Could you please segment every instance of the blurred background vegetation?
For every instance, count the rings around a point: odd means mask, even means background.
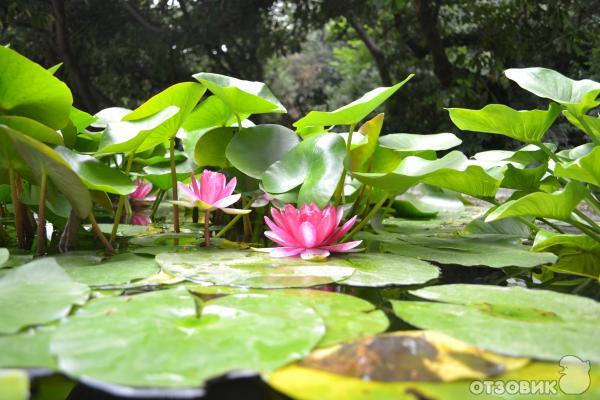
[[[511,67],[541,66],[554,69],[574,79],[589,78],[600,81],[600,0],[267,0],[0,0],[0,41],[47,67],[64,62],[57,75],[70,85],[77,106],[92,113],[109,106],[135,107],[155,93],[176,82],[190,80],[193,72],[206,71],[266,82],[289,110],[288,115],[255,122],[277,122],[289,124],[312,109],[334,109],[353,100],[374,87],[392,85],[414,72],[417,76],[387,103],[385,132],[433,133],[454,130],[444,108],[449,106],[479,108],[488,103],[504,103],[516,108],[537,108],[540,100],[517,87],[502,76],[502,70]],[[490,148],[511,148],[516,145],[500,135],[479,135],[474,133],[463,135],[463,150],[469,153]],[[549,138],[563,145],[579,145],[584,138],[565,124],[556,125]]]

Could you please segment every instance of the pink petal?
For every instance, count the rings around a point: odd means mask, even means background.
[[[344,234],[348,232],[352,227],[356,221],[357,217],[356,215],[349,220],[341,227],[336,230],[330,237],[325,240],[325,244],[329,244],[333,243],[342,238]]]
[[[236,177],[233,177],[222,190],[220,194],[221,197],[225,197],[230,196],[233,192],[237,184],[237,181]]]
[[[211,204],[216,200],[213,198],[214,188],[213,172],[209,170],[204,170],[201,177],[200,190],[200,198],[207,203]]]
[[[280,227],[269,219],[266,215],[264,218],[265,222],[270,229],[282,239],[286,242],[284,245],[289,246],[298,246],[300,245],[291,234],[290,234],[284,229]]]
[[[311,222],[305,221],[300,224],[299,231],[302,238],[302,242],[306,248],[314,247],[317,243],[317,234],[315,226]]]
[[[301,254],[301,258],[307,260],[322,260],[326,258],[330,255],[330,251],[320,248],[312,248],[308,249],[305,249]]]
[[[196,178],[195,177],[193,170],[192,169],[191,176],[191,185],[192,191],[196,194],[196,198],[200,198],[201,192],[200,193],[200,189],[198,186],[198,182]]]
[[[136,225],[149,225],[151,222],[150,218],[148,216],[142,215],[134,215],[131,219],[131,224]]]
[[[188,186],[181,182],[178,182],[178,189],[180,197],[182,196],[187,199],[191,201],[194,201],[198,199],[198,197]]]
[[[272,209],[271,213],[276,224],[283,228],[285,230],[292,235],[296,243],[303,243],[302,235],[299,231],[300,221],[298,211],[291,205],[287,204],[284,209],[280,211]]]
[[[331,236],[337,226],[337,214],[335,208],[331,207],[327,207],[321,214],[321,219],[317,228],[318,243],[323,243],[325,239]]]
[[[290,246],[290,243],[276,233],[272,231],[265,231],[264,234],[265,236],[274,242],[283,246],[292,247],[297,247],[295,246]]]
[[[296,256],[304,251],[304,249],[302,248],[290,247],[277,247],[270,251],[270,255],[273,257],[279,258],[284,257],[292,257]]]
[[[212,205],[216,208],[223,208],[235,203],[236,202],[240,199],[241,195],[242,194],[237,194],[229,196],[220,199],[212,203]]]
[[[328,246],[323,246],[320,248],[329,250],[333,252],[347,252],[356,247],[362,243],[362,240],[357,240],[359,241],[354,241],[342,243],[337,244]]]

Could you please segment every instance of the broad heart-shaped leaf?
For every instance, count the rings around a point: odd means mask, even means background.
[[[544,360],[559,360],[566,355],[575,355],[583,360],[600,362],[600,337],[597,333],[600,322],[600,304],[588,298],[551,291],[527,289],[516,286],[504,287],[485,285],[452,284],[432,287],[411,291],[411,294],[434,302],[392,301],[394,312],[405,321],[420,328],[439,331],[476,346],[508,355],[529,357]]]
[[[348,264],[356,269],[352,276],[338,283],[351,286],[374,287],[380,287],[396,285],[408,285],[423,284],[438,277],[440,273],[438,268],[427,262],[414,258],[399,256],[394,254],[374,253],[367,253],[363,254],[353,254],[347,258]]]
[[[61,318],[67,315],[74,304],[83,304],[88,298],[89,290],[87,286],[74,281],[68,275],[56,262],[53,258],[43,258],[31,262],[25,265],[10,270],[0,278],[0,334],[14,333],[27,326],[47,323]]]
[[[64,147],[60,146],[54,149],[71,167],[74,172],[78,174],[82,181],[89,189],[102,191],[114,194],[125,195],[131,193],[136,189],[136,185],[124,174],[119,169],[108,167],[107,165],[93,157],[86,155],[77,153]]]
[[[428,134],[427,135],[403,133],[399,133],[395,134],[389,134],[381,137],[379,140],[380,146],[402,152],[416,152],[433,150],[434,151],[446,150],[452,148],[461,144],[463,141],[451,133]]]
[[[452,190],[478,197],[493,197],[499,188],[501,179],[488,174],[482,167],[472,164],[461,152],[453,151],[440,159],[431,161],[415,156],[406,157],[393,172],[385,173],[353,173],[354,177],[362,182],[390,192],[401,193],[418,183],[426,183],[434,186]]]
[[[281,125],[267,124],[247,128],[244,128],[236,134],[227,146],[225,153],[228,161],[236,168],[245,174],[256,179],[260,179],[269,166],[280,159],[301,142],[295,132]]]
[[[0,398],[7,400],[27,400],[30,396],[30,386],[29,377],[27,371],[16,369],[8,369],[4,370],[0,370]]]
[[[311,126],[320,126],[349,125],[356,124],[362,120],[384,102],[415,75],[411,74],[403,81],[391,87],[379,87],[368,92],[358,99],[342,107],[330,112],[318,111],[311,111],[304,117],[294,123],[293,126],[297,128],[303,128]]]
[[[192,253],[161,253],[156,256],[156,261],[166,273],[205,285],[225,285],[261,288],[309,287],[336,282],[350,277],[355,270],[343,260],[339,259],[323,262],[313,262],[289,258],[272,258],[268,254],[250,251],[227,250],[205,250]]]
[[[132,112],[123,117],[122,121],[131,121],[142,120],[152,116],[164,110],[168,107],[177,107],[180,111],[162,123],[157,127],[153,128],[151,134],[145,138],[138,151],[143,151],[149,149],[174,137],[188,116],[192,111],[206,90],[203,86],[197,83],[189,82],[184,82],[173,85],[154,96]]]
[[[229,165],[226,155],[226,149],[238,128],[226,127],[218,127],[204,132],[199,135],[195,145],[194,160],[199,167],[209,166],[221,168],[227,168]]]
[[[163,190],[167,190],[171,188],[172,184],[170,167],[165,165],[166,166],[148,166],[144,167],[144,173],[143,177],[157,187]],[[184,161],[176,165],[177,177],[177,181],[182,181],[188,178],[195,167],[195,166],[192,160],[187,159]]]
[[[9,48],[0,45],[0,92],[0,114],[26,117],[37,121],[54,129],[61,129],[68,123],[69,112],[73,99],[68,87],[44,68]]]
[[[194,293],[207,296],[246,293],[254,293],[271,294],[295,297],[304,301],[314,309],[324,321],[326,326],[326,333],[319,343],[319,347],[325,347],[344,342],[348,342],[364,336],[371,335],[385,331],[390,323],[382,310],[376,310],[374,305],[363,299],[341,293],[317,290],[299,289],[280,289],[272,290],[214,286],[208,287],[200,286],[192,289]]]
[[[212,73],[206,73],[202,72],[192,76],[199,81],[215,95],[225,102],[234,113],[239,115],[244,114],[283,113],[287,112],[284,106],[275,97],[267,86],[263,82],[247,81]]]
[[[314,202],[321,207],[325,206],[334,194],[336,186],[343,171],[343,163],[346,153],[346,144],[340,135],[332,133],[309,137],[291,150],[280,160],[271,165],[265,172],[262,178],[262,183],[265,190],[270,193],[285,193],[301,185],[298,200],[299,205],[306,204]]]
[[[2,352],[0,352],[0,368],[44,368],[53,370],[56,369],[56,361],[50,353],[50,340],[55,328],[52,326],[45,326],[34,329],[30,329],[20,333],[11,335],[0,335],[0,348],[2,348]]]
[[[536,167],[530,168],[520,168],[511,164],[507,164],[501,184],[501,187],[531,192],[537,190],[543,177],[545,176],[547,169],[547,164],[544,163]]]
[[[354,136],[362,135],[365,139],[364,143],[354,146],[352,144],[349,158],[349,171],[363,171],[368,172],[370,161],[377,147],[379,137],[383,124],[384,114],[382,113],[377,115],[372,119],[363,124]]]
[[[225,102],[215,95],[211,95],[195,107],[185,120],[181,128],[189,132],[191,132],[216,127],[222,127],[234,125],[237,121],[234,113]],[[243,119],[247,118],[248,114],[244,114],[239,117]]]
[[[527,216],[539,218],[548,218],[566,221],[571,220],[571,214],[588,192],[586,187],[574,181],[568,183],[564,189],[560,191],[552,193],[536,192],[517,199],[508,201],[494,209],[486,218],[486,222],[514,216]]]
[[[600,116],[581,115],[579,120],[569,111],[566,110],[562,112],[572,124],[576,126],[581,130],[589,134],[596,142],[600,141]],[[600,101],[597,102],[600,104]]]
[[[55,145],[59,145],[64,143],[63,137],[55,130],[32,119],[26,117],[14,116],[0,116],[0,123],[42,142]]]
[[[26,163],[33,173],[38,183],[41,179],[42,175],[47,175],[51,183],[66,197],[73,208],[81,218],[86,218],[89,214],[92,208],[92,201],[88,190],[77,175],[58,153],[49,147],[19,132],[0,125],[0,142],[3,147],[8,146],[15,149]]]
[[[449,108],[448,110],[452,121],[459,129],[464,130],[500,134],[528,143],[541,143],[543,137],[561,112],[561,108],[552,102],[547,111],[539,110],[530,110],[518,111],[501,104],[490,104],[479,110],[474,110],[458,108]]]
[[[180,111],[178,107],[174,106],[169,106],[153,115],[145,118],[133,121],[110,120],[106,120],[101,116],[101,122],[107,123],[106,129],[101,136],[98,151],[99,154],[123,153],[132,153],[144,150],[140,148],[146,139],[152,134],[154,129],[161,126],[165,122],[174,116]],[[120,112],[122,113],[124,109],[117,109],[115,115],[111,114],[106,117],[118,117]]]
[[[261,294],[239,294],[219,298],[204,303],[199,317],[194,299],[183,287],[123,297],[107,297],[94,300],[59,327],[51,342],[51,350],[58,358],[60,369],[70,375],[85,379],[86,383],[122,385],[144,388],[200,388],[206,380],[226,373],[247,371],[266,372],[303,357],[318,343],[325,331],[323,321],[311,307],[301,300],[292,297]]]
[[[532,68],[512,68],[505,71],[505,75],[524,89],[540,97],[547,98],[563,105],[576,105],[584,101],[589,104],[600,92],[600,83],[587,79],[577,81],[566,77],[558,72],[550,69],[536,67]],[[586,97],[590,92],[594,92],[591,97]]]
[[[550,267],[553,271],[584,276],[596,279],[600,279],[600,244],[587,235],[579,234],[560,234],[541,229],[536,235],[534,243],[532,247],[532,251],[551,251],[559,256],[559,261]]]
[[[493,268],[502,268],[512,266],[531,268],[541,265],[554,263],[557,258],[553,253],[539,253],[531,252],[527,247],[520,245],[512,236],[500,240],[496,234],[491,237],[431,237],[419,235],[392,235],[387,233],[375,235],[363,232],[356,237],[381,242],[381,250],[406,257],[412,257],[444,264],[468,266],[485,266]]]
[[[597,186],[600,186],[600,146],[595,146],[591,152],[583,156],[572,162],[566,163],[557,163],[555,167],[555,175],[561,177],[580,181],[590,183]]]

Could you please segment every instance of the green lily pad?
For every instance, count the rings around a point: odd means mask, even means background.
[[[382,332],[387,329],[389,322],[383,311],[376,309],[374,305],[367,301],[356,297],[340,293],[319,290],[299,289],[262,289],[240,288],[225,286],[212,286],[208,287],[201,286],[190,289],[195,293],[202,295],[222,295],[246,293],[256,293],[289,296],[303,300],[315,310],[324,320],[326,327],[326,333],[319,343],[319,347],[325,347],[344,342],[348,342],[358,338]]]
[[[57,257],[56,260],[71,277],[76,281],[92,287],[108,288],[106,287],[130,286],[145,278],[147,278],[160,272],[160,270],[153,258],[141,256],[129,253],[125,253],[117,255],[102,262],[98,262],[99,260],[90,261],[89,257],[81,256],[77,256],[73,259],[65,260],[66,257]]]
[[[90,291],[87,286],[74,281],[70,277],[57,263],[54,258],[42,258],[17,268],[9,270],[0,280],[0,333],[5,334],[14,333],[27,326],[43,324],[59,319],[67,315],[74,304],[81,305],[87,300]]]
[[[348,258],[349,265],[356,269],[352,276],[340,282],[341,284],[354,286],[379,287],[394,285],[407,285],[422,284],[438,277],[440,272],[438,268],[427,262],[415,258],[400,256],[394,254],[374,253],[366,253],[364,254],[354,254]]]
[[[36,329],[32,329],[13,335],[0,335],[0,346],[3,350],[0,353],[0,368],[37,368],[56,369],[56,361],[50,352],[50,340],[55,330],[54,326],[48,326]]]
[[[406,301],[392,301],[395,314],[407,322],[422,329],[436,330],[484,349],[514,356],[524,356],[544,360],[558,360],[567,355],[574,355],[584,360],[600,363],[600,337],[598,329],[600,325],[600,303],[587,298],[543,290],[535,290],[518,287],[503,287],[479,285],[455,284],[419,289],[410,293],[432,302]]]
[[[416,152],[434,150],[432,151],[446,150],[457,146],[461,144],[463,141],[451,133],[428,134],[424,135],[420,134],[398,133],[396,134],[389,134],[381,137],[379,140],[380,146],[403,152]]]
[[[29,378],[27,372],[22,370],[0,370],[0,397],[4,400],[27,400],[30,396],[30,389]]]
[[[486,266],[494,268],[500,268],[511,266],[530,268],[541,265],[554,263],[558,257],[550,253],[538,253],[532,252],[526,247],[521,245],[511,238],[498,239],[496,235],[489,237],[448,237],[406,236],[372,235],[368,239],[380,240],[384,251],[408,257],[418,258],[443,264],[453,264],[467,266]]]
[[[220,285],[267,288],[306,287],[321,285],[339,281],[350,277],[355,270],[342,259],[332,259],[325,262],[313,262],[295,258],[272,258],[269,254],[251,251],[221,250],[210,249],[193,253],[164,253],[156,255],[156,261],[166,273],[205,285]]]
[[[51,342],[51,351],[57,356],[60,369],[66,373],[90,382],[150,388],[199,388],[205,380],[233,371],[249,371],[264,372],[272,370],[304,356],[318,343],[325,331],[322,320],[313,309],[300,300],[290,297],[259,294],[242,294],[223,297],[203,303],[201,316],[197,316],[197,304],[184,288],[180,288],[123,297],[109,297],[94,300],[58,328]]]
[[[137,236],[147,232],[151,229],[147,226],[140,225],[124,224],[119,224],[117,232],[117,236],[122,237],[128,237]],[[113,224],[109,223],[99,223],[98,225],[101,231],[106,234],[110,234],[112,232],[112,228]],[[91,229],[91,226],[87,225],[85,229]]]

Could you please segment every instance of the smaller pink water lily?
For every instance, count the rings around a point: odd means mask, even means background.
[[[199,181],[197,180],[192,171],[191,182],[190,186],[178,181],[178,189],[183,200],[172,201],[172,203],[185,207],[190,208],[198,207],[199,211],[210,212],[219,209],[228,214],[246,214],[252,211],[232,208],[227,207],[236,202],[240,199],[241,194],[233,194],[237,181],[235,177],[227,183],[225,174],[208,170],[204,170]]]
[[[339,226],[343,217],[343,209],[328,206],[321,210],[316,204],[305,205],[298,209],[288,203],[282,210],[271,209],[272,220],[265,216],[265,222],[271,230],[265,232],[265,236],[283,247],[256,249],[260,251],[269,252],[272,257],[292,257],[299,256],[306,260],[324,259],[329,256],[331,252],[346,252],[361,251],[356,249],[362,240],[336,244],[350,229],[354,224],[357,217],[353,217],[341,226]]]
[[[145,182],[141,179],[137,179],[133,182],[136,184],[136,188],[133,192],[129,194],[129,200],[148,201],[152,201],[156,199],[156,197],[147,195],[153,190],[153,186],[150,182]]]

